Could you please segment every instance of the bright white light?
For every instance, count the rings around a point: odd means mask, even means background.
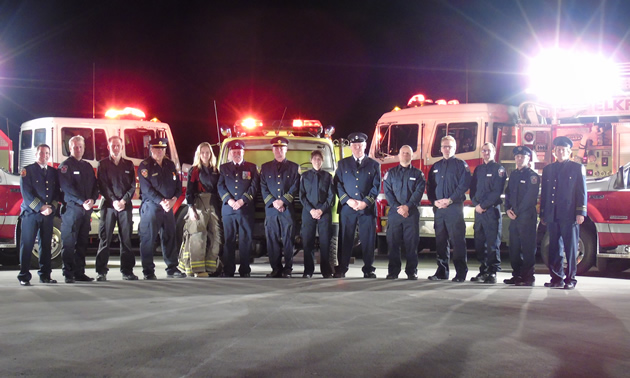
[[[600,56],[578,52],[555,49],[543,51],[538,57],[532,59],[529,70],[530,84],[529,92],[537,95],[539,100],[556,106],[581,105],[608,98],[619,93],[621,88],[617,66],[611,61]]]

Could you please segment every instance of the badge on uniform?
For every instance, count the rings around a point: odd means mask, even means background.
[[[63,165],[62,167],[61,165],[60,172],[64,174],[67,173],[68,169],[68,166],[67,165]]]
[[[251,180],[251,172],[249,171],[243,171],[242,174],[242,179],[247,180]]]
[[[505,175],[505,168],[501,167],[500,167],[498,171],[499,177],[504,177]]]
[[[149,177],[148,176],[148,170],[146,169],[142,169],[141,171],[141,175],[145,178]]]
[[[21,177],[26,177],[27,173],[26,169],[24,168],[23,168],[20,173]]]
[[[176,181],[177,177],[176,179],[176,174],[177,173],[173,172],[173,180]]]
[[[537,184],[538,182],[538,176],[534,176],[536,175],[530,177],[530,179],[531,183],[533,184]]]

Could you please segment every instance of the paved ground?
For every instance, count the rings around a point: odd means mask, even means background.
[[[35,283],[33,287],[19,287],[14,267],[0,269],[1,322],[0,358],[1,376],[29,376],[52,377],[93,376],[171,377],[176,376],[249,376],[272,377],[335,376],[534,377],[623,377],[630,371],[630,275],[602,279],[596,273],[580,278],[576,291],[542,288],[548,276],[537,274],[537,287],[525,288],[470,283],[432,282],[425,279],[434,272],[434,260],[429,256],[420,263],[420,281],[386,280],[386,260],[377,261],[378,280],[361,279],[360,261],[352,267],[348,279],[264,279],[269,269],[264,259],[255,262],[251,279],[165,279],[164,270],[158,270],[158,281],[123,282],[115,267],[110,271],[109,282],[47,285]],[[61,280],[60,270],[54,270],[53,277]],[[510,276],[505,272],[499,274],[500,281]]]

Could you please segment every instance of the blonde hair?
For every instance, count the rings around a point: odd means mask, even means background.
[[[215,156],[211,146],[208,142],[201,142],[203,143],[199,144],[197,148],[194,156],[193,167],[197,167],[197,168],[201,169],[203,164],[201,160],[200,153],[202,148],[204,147],[208,147],[210,151],[210,155],[209,164],[210,168],[214,171],[216,171],[216,156]]]
[[[442,137],[441,141],[445,141],[446,140],[454,142],[455,144],[457,143],[455,139],[455,138],[450,135],[445,135],[447,136]]]

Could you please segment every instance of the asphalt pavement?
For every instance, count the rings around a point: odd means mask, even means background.
[[[1,376],[71,377],[76,376],[130,377],[218,376],[294,377],[311,376],[375,377],[427,376],[438,377],[626,377],[630,368],[630,273],[619,274],[616,278],[601,277],[596,271],[579,278],[575,291],[543,288],[549,275],[538,272],[535,287],[513,287],[501,282],[510,275],[507,261],[496,285],[426,280],[435,271],[435,260],[424,255],[419,268],[420,280],[386,280],[387,260],[380,257],[376,262],[378,279],[362,279],[360,259],[353,264],[346,279],[301,278],[302,266],[296,265],[294,279],[264,279],[270,269],[265,258],[255,261],[251,278],[202,278],[166,279],[163,263],[158,263],[158,281],[123,281],[116,265],[112,263],[107,282],[39,284],[35,276],[32,287],[19,287],[16,267],[0,268],[1,314],[0,362]],[[55,269],[52,277],[62,282],[61,270]],[[477,273],[472,261],[469,278]],[[87,274],[95,277],[92,265]]]

